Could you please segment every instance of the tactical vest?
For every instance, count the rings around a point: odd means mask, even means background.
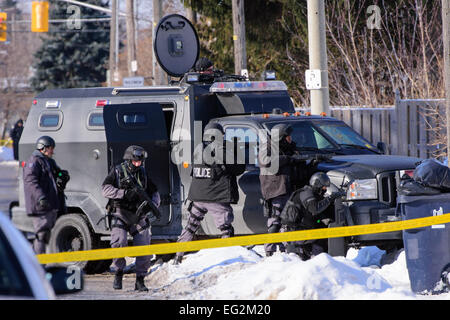
[[[308,185],[300,189],[299,189],[292,193],[287,202],[280,215],[281,220],[282,224],[288,226],[289,228],[296,229],[300,228],[307,229],[313,228],[317,227],[317,222],[320,217],[313,217],[311,213],[306,209],[305,204],[309,199],[317,197],[313,192],[311,187]]]
[[[131,174],[126,167],[126,163],[124,162],[115,167],[116,181],[116,186],[120,189],[125,189],[125,186],[121,185],[121,182]],[[128,211],[135,212],[139,204],[130,202],[125,199],[118,200],[114,200],[114,207],[124,209]],[[147,185],[147,181],[145,169],[140,166],[135,175],[133,175],[140,186],[146,191]]]

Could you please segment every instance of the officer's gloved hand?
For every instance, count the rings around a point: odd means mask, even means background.
[[[50,204],[48,200],[44,197],[43,197],[39,199],[38,204],[39,209],[45,211],[49,209],[50,209]]]
[[[64,191],[66,186],[66,185],[70,179],[70,176],[67,170],[61,170],[58,174],[56,180],[56,184],[59,191]]]
[[[139,196],[137,192],[133,189],[126,189],[124,195],[124,199],[130,202],[135,202],[139,200]]]

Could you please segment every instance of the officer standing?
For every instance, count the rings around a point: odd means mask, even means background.
[[[19,119],[16,123],[13,128],[10,132],[10,137],[13,141],[13,149],[14,159],[17,160],[18,160],[18,153],[19,141],[21,137],[23,130],[23,120],[21,119]]]
[[[67,171],[60,169],[52,158],[54,153],[55,146],[55,142],[50,136],[41,136],[36,143],[36,149],[27,162],[23,172],[25,200],[27,214],[31,216],[36,236],[33,245],[34,251],[38,254],[42,254],[46,252],[46,246],[49,242],[51,231],[55,224],[58,214],[66,212],[64,189],[66,184],[70,178]]]
[[[147,157],[147,153],[142,147],[133,145],[127,148],[123,157],[125,161],[113,168],[105,179],[102,185],[102,190],[103,196],[110,199],[112,216],[111,248],[125,247],[128,245],[127,232],[133,237],[134,246],[149,245],[151,241],[151,225],[148,216],[144,213],[140,215],[137,212],[138,208],[141,203],[140,196],[136,188],[136,184],[150,196],[154,206],[159,207],[160,203],[160,196],[155,185],[147,176],[144,166],[144,162]],[[149,291],[145,284],[144,279],[150,266],[150,256],[136,257],[136,277],[135,290],[142,291]],[[122,289],[122,285],[123,271],[126,265],[125,258],[117,258],[113,260],[113,265],[116,270],[113,286],[114,289]]]
[[[293,130],[290,124],[276,124],[270,132],[274,133],[278,132],[278,140],[274,142],[275,136],[261,144],[260,151],[258,155],[260,170],[260,181],[261,189],[264,205],[264,216],[267,217],[267,223],[268,233],[284,232],[280,219],[280,213],[293,190],[294,178],[295,176],[294,167],[301,162],[296,160],[295,156],[300,154],[297,150],[296,145],[291,136]],[[277,249],[278,245],[281,252],[285,252],[285,246],[281,243],[272,243],[264,245],[266,256],[271,256]],[[274,172],[268,169],[274,162],[278,164],[278,170]]]
[[[328,226],[332,218],[331,213],[326,211],[336,198],[345,196],[346,192],[341,190],[333,193],[327,197],[324,196],[330,184],[330,179],[324,172],[317,172],[311,176],[309,184],[294,192],[289,199],[281,214],[281,221],[287,232],[291,231],[309,229],[324,228]],[[325,251],[327,246],[327,239],[319,239],[315,240],[307,240],[287,243],[287,252],[292,252],[297,253],[304,261]]]
[[[239,199],[238,188],[236,177],[245,171],[245,164],[236,164],[236,159],[235,155],[231,158],[229,156],[234,150],[230,146],[223,142],[224,132],[223,127],[218,123],[212,122],[205,126],[203,137],[203,144],[198,145],[194,153],[194,162],[192,172],[192,180],[188,196],[189,203],[187,209],[189,212],[189,217],[187,223],[178,239],[179,242],[191,241],[199,227],[206,213],[212,214],[216,227],[220,230],[222,238],[230,237],[234,235],[234,230],[232,224],[234,219],[233,210],[230,204],[236,204]],[[175,264],[181,263],[184,252],[177,252],[175,260]],[[227,159],[233,159],[233,163],[226,163]]]

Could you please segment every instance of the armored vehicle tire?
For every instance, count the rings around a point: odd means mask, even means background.
[[[82,214],[65,214],[58,218],[53,229],[52,230],[49,242],[49,249],[52,253],[72,251],[89,250],[99,248],[100,243],[95,236],[86,218]],[[107,271],[111,263],[111,260],[102,260],[98,261],[83,261],[66,263],[70,265],[74,264],[83,269],[87,274],[100,273]]]

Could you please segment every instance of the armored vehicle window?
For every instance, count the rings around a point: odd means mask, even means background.
[[[142,112],[123,112],[121,115],[122,124],[126,127],[140,127],[147,126],[148,122],[146,114]]]
[[[104,123],[103,112],[93,112],[89,114],[88,119],[87,125],[88,129],[94,130],[97,129],[103,129],[104,127]]]
[[[50,131],[57,130],[61,127],[62,121],[62,113],[59,111],[54,111],[50,112],[45,112],[40,115],[39,120],[39,129],[42,131]]]

